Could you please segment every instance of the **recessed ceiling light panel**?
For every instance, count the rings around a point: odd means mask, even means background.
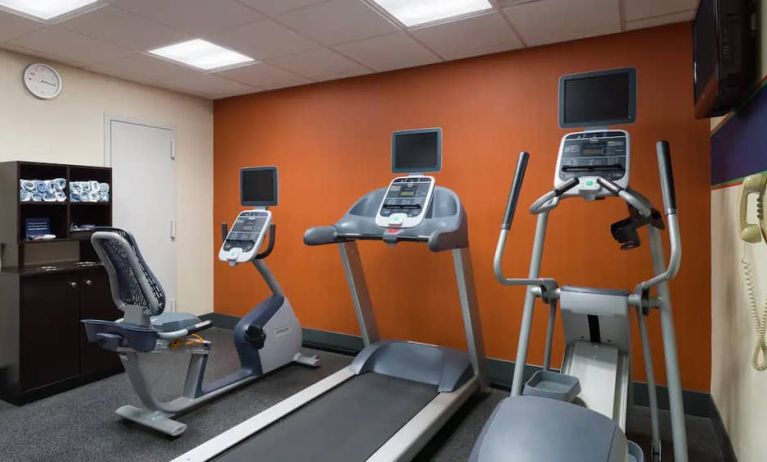
[[[0,0],[0,7],[14,13],[45,21],[49,21],[53,19],[88,7],[100,2],[102,0]]]
[[[489,0],[372,0],[378,5],[407,27],[412,27],[433,22],[442,21],[452,18],[490,10],[492,6]]]
[[[202,39],[195,39],[148,51],[149,53],[160,57],[174,61],[206,71],[220,70],[235,67],[258,63],[255,59],[237,52],[228,49]]]

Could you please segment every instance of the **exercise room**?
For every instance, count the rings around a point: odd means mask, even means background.
[[[0,461],[539,462],[763,462],[767,416],[767,3],[757,0],[0,0]]]

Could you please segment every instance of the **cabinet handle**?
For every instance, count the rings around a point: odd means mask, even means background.
[[[92,286],[93,284],[92,280],[88,280],[90,279],[86,280],[85,279],[85,284],[88,286]]]
[[[72,288],[76,288],[78,284],[76,284],[78,283],[73,281],[69,283]]]

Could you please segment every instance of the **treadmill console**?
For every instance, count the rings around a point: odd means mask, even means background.
[[[231,230],[227,235],[219,252],[219,259],[233,265],[250,261],[254,259],[261,245],[269,227],[271,220],[271,212],[267,210],[248,210],[240,213],[237,218]]]
[[[435,179],[429,176],[414,175],[395,178],[390,184],[385,194],[375,219],[376,225],[385,228],[411,228],[419,225],[422,221],[430,204],[435,185]]]
[[[593,130],[567,134],[562,139],[559,151],[554,184],[558,187],[574,177],[579,179],[578,185],[564,193],[563,196],[571,196],[578,195],[588,199],[594,199],[612,195],[596,181],[600,177],[611,181],[624,188],[628,187],[630,164],[630,138],[628,132],[621,130]]]

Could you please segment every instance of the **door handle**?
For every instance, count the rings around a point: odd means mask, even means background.
[[[93,284],[92,280],[88,279],[89,280],[85,280],[85,284],[88,286],[92,286]]]
[[[77,284],[79,283],[72,281],[70,282],[69,283],[70,287],[75,288],[79,285]]]

